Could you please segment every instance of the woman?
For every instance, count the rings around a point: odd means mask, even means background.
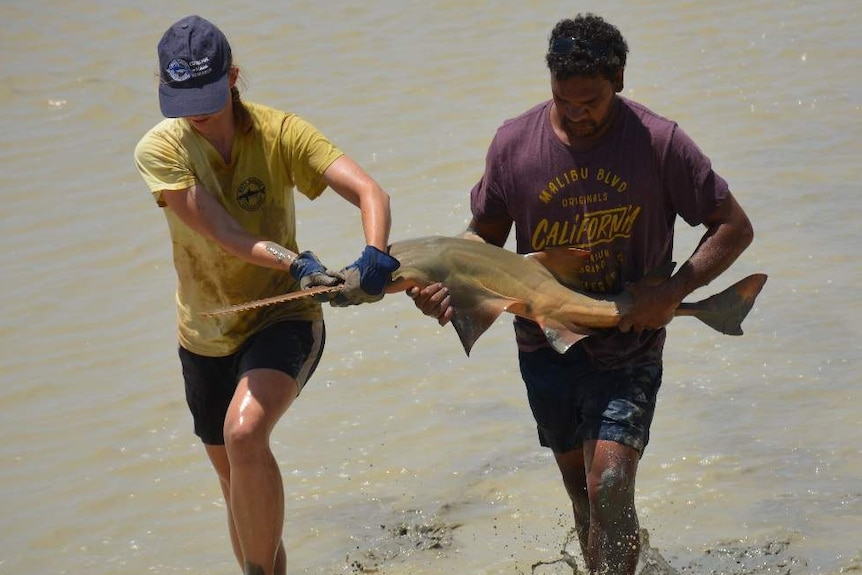
[[[246,301],[285,293],[300,288],[344,284],[333,305],[350,305],[379,300],[390,274],[399,264],[385,252],[391,221],[388,196],[372,178],[307,122],[292,114],[241,101],[236,85],[238,74],[227,39],[215,25],[198,16],[189,16],[170,26],[158,45],[160,73],[159,101],[164,119],[142,138],[134,151],[137,167],[168,221],[178,282],[177,297],[179,350],[187,397],[196,430],[219,477],[228,509],[228,521],[234,552],[245,574],[285,573],[286,556],[281,538],[284,515],[283,484],[268,441],[274,426],[294,401],[318,363],[325,338],[320,304],[308,298],[233,315],[205,316],[202,312]],[[328,186],[360,209],[366,245],[359,259],[338,273],[328,269],[310,252],[297,253],[293,188],[313,200]]]

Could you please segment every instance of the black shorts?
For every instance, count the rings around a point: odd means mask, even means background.
[[[651,363],[608,369],[596,369],[581,345],[575,345],[564,356],[549,348],[541,348],[535,352],[519,352],[521,374],[527,388],[529,404],[536,420],[540,444],[560,454],[582,446],[586,440],[608,440],[632,447],[642,454],[649,440],[649,431],[655,409],[663,372],[661,361]]]
[[[194,431],[206,445],[224,445],[223,430],[227,411],[241,375],[250,370],[263,368],[277,370],[285,373],[297,381],[300,392],[315,370],[322,354],[325,340],[325,328],[322,320],[314,321],[284,321],[268,327],[250,337],[236,353],[221,357],[209,357],[196,354],[180,346],[179,353],[185,385],[186,399],[194,420]]]

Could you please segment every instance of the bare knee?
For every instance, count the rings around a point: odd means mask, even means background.
[[[634,476],[626,467],[607,467],[594,473],[590,473],[587,479],[587,488],[591,502],[603,507],[612,506],[617,507],[633,501],[634,489]]]
[[[264,454],[269,453],[268,434],[264,426],[251,421],[233,421],[229,420],[225,422],[224,435],[227,454],[231,467],[257,461]]]
[[[601,470],[599,473],[591,473],[588,479],[591,491],[598,491],[608,493],[621,493],[627,491],[633,483],[633,479],[624,467],[609,467]]]

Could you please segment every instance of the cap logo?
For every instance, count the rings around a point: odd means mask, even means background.
[[[167,66],[166,71],[173,81],[180,82],[210,74],[212,70],[209,56],[204,58],[187,62],[186,60],[178,58],[171,61]]]
[[[174,59],[169,64],[166,69],[167,72],[173,81],[181,82],[191,78],[191,69],[188,63],[182,59]]]

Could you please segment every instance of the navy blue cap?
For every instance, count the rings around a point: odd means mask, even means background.
[[[223,109],[230,99],[229,82],[229,73],[232,59],[230,46],[224,34],[213,24],[200,16],[192,15],[184,18],[172,25],[164,34],[158,45],[159,64],[160,70],[159,101],[162,114],[170,118],[207,115]]]

